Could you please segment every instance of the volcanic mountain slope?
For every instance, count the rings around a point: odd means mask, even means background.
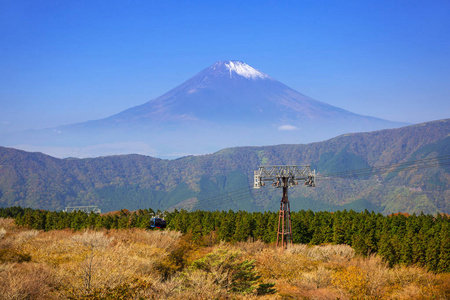
[[[385,122],[379,119],[363,117],[327,104],[309,98],[291,89],[280,82],[242,62],[233,61],[219,62],[204,70],[183,84],[162,96],[137,107],[132,108],[104,120],[108,122],[121,122],[125,123],[136,122],[153,125],[173,121],[192,123],[203,122],[225,126],[237,124],[252,127],[262,126],[266,122],[277,129],[302,127],[304,123],[316,120],[324,121],[333,119],[341,121],[356,118],[360,121],[365,120]]]
[[[170,158],[191,154],[211,153],[225,147],[267,145],[286,143],[304,143],[323,140],[341,134],[399,127],[404,124],[356,114],[310,98],[288,87],[280,82],[242,62],[236,61],[220,61],[202,71],[182,84],[163,95],[142,105],[128,109],[108,118],[40,131],[30,131],[1,138],[0,143],[7,146],[39,150],[60,157],[74,156],[79,157],[97,155],[127,153],[138,153]]]
[[[269,186],[252,192],[253,172],[260,165],[310,165],[320,175],[356,170],[367,170],[374,166],[393,166],[373,175],[363,171],[364,176],[345,178],[334,177],[318,179],[316,188],[297,187],[289,190],[291,209],[334,210],[340,209],[371,210],[387,213],[397,212],[420,213],[450,212],[450,168],[448,164],[450,155],[450,119],[393,129],[366,133],[347,134],[322,142],[307,144],[227,148],[210,155],[190,156],[172,160],[159,159],[140,155],[126,155],[81,159],[58,159],[39,153],[33,153],[0,147],[0,207],[16,205],[53,210],[62,209],[66,206],[97,205],[105,212],[111,210],[147,208],[159,209],[180,208],[214,210],[241,210],[254,211],[275,210],[279,209],[280,191]],[[430,167],[413,166],[407,169],[398,168],[395,164],[418,161],[435,157],[447,157],[446,165],[442,159]]]

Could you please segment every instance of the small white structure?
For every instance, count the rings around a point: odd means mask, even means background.
[[[92,212],[100,214],[101,213],[101,209],[100,209],[96,206],[75,206],[71,207],[66,207],[63,211],[68,213],[76,211],[82,211],[86,213],[88,213]]]

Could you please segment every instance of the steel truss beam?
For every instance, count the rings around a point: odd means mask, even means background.
[[[258,170],[254,171],[254,188],[260,188],[264,186],[266,181],[272,181],[272,184],[274,187],[281,188],[285,186],[291,186],[298,185],[298,181],[304,181],[306,186],[315,186],[315,170],[311,171],[310,165],[300,166],[293,166],[260,166]],[[288,178],[287,182],[283,182],[283,178]]]

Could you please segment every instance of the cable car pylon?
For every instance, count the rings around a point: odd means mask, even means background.
[[[265,186],[266,181],[272,182],[272,186],[276,188],[282,188],[283,190],[280,206],[278,222],[277,239],[277,247],[287,248],[288,244],[292,244],[292,230],[290,214],[290,206],[288,196],[288,188],[298,185],[298,181],[303,181],[306,186],[311,187],[315,187],[315,169],[313,172],[309,165],[301,166],[259,166],[258,170],[254,171],[254,188],[257,189]]]

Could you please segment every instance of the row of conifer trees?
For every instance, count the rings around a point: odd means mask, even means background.
[[[352,246],[359,255],[379,254],[392,266],[398,264],[423,266],[434,272],[450,272],[450,217],[446,215],[409,215],[399,214],[388,216],[372,212],[339,211],[335,212],[302,211],[291,212],[293,242],[315,245],[326,244],[346,244]],[[156,215],[162,216],[166,219],[169,228],[187,234],[191,234],[194,240],[203,241],[217,241],[236,242],[250,240],[261,240],[267,243],[275,243],[277,236],[278,212],[212,211],[199,211],[189,212],[184,210],[169,212],[155,212],[151,209],[147,209],[130,212],[125,209],[118,212],[100,215],[92,213],[76,212],[69,213],[17,207],[0,208],[0,217],[14,218],[17,225],[40,230],[71,229],[77,230],[86,229],[94,229],[149,228],[151,218]]]

